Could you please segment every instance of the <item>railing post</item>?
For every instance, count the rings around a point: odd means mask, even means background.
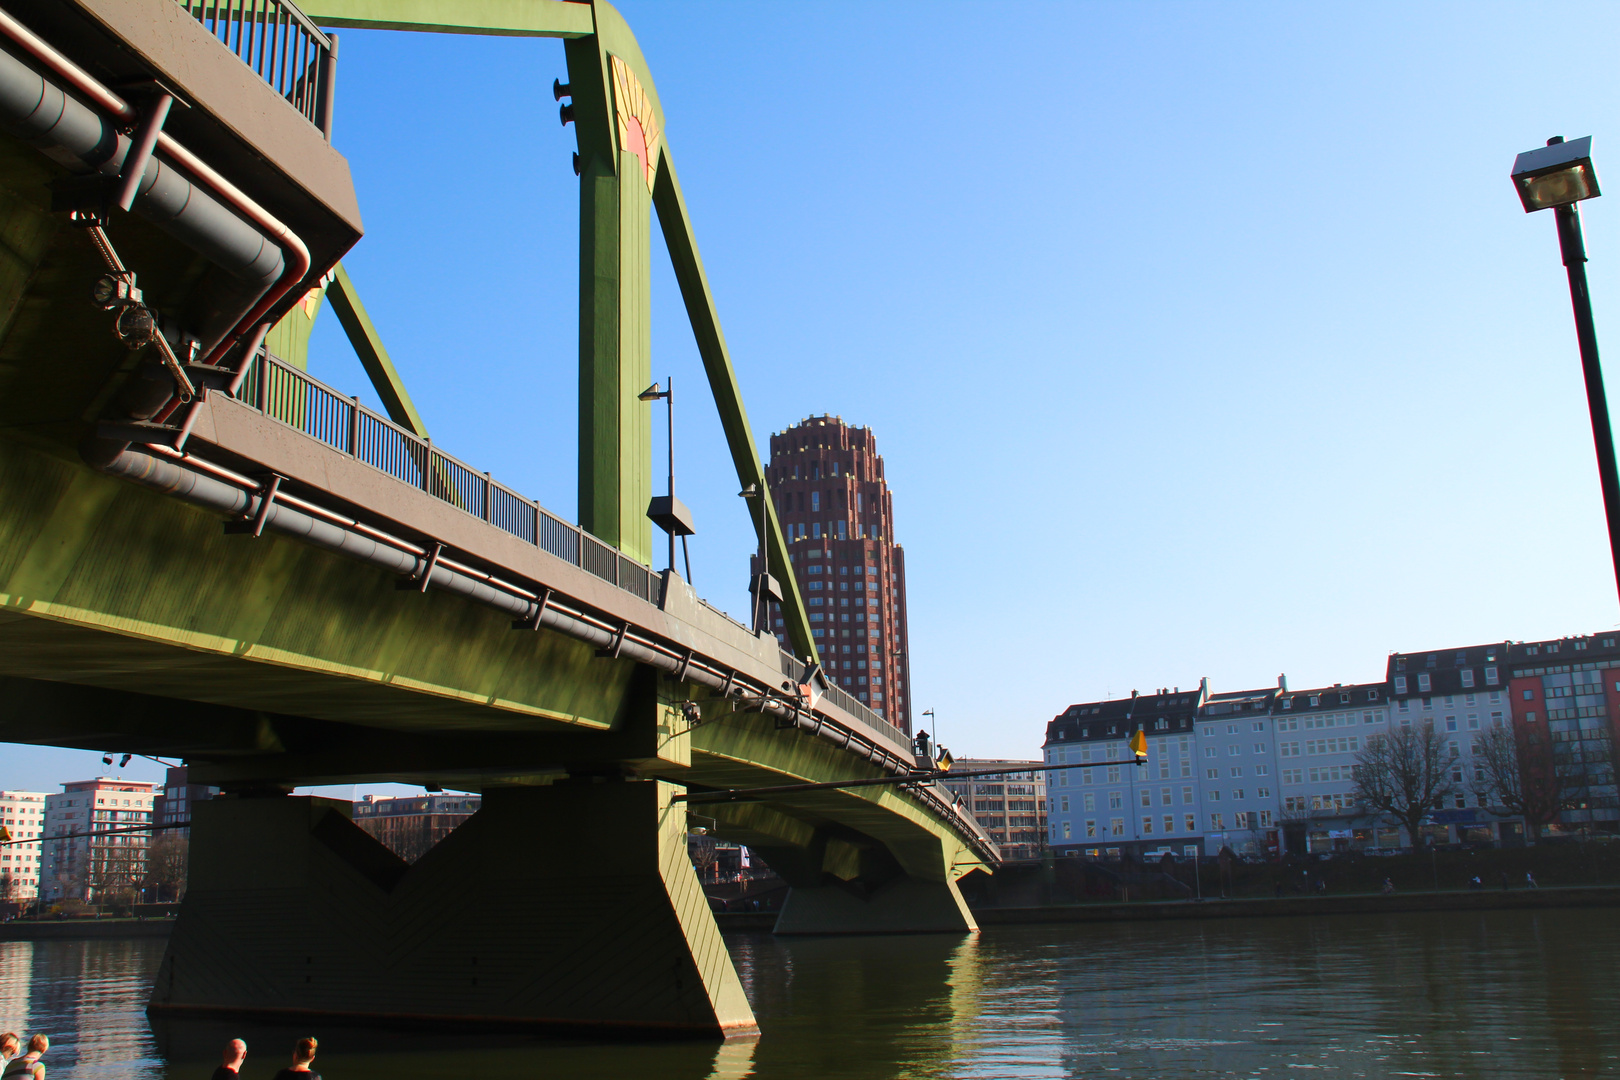
[[[533,542],[536,547],[543,547],[541,536],[541,511],[538,502],[534,502],[531,507],[533,514]]]
[[[351,411],[349,435],[349,452],[352,457],[359,459],[361,402],[357,395],[351,399]]]
[[[433,452],[430,437],[424,437],[422,441],[424,449],[424,462],[422,472],[422,478],[423,490],[431,495],[433,491],[432,480],[432,462]]]
[[[483,513],[483,519],[486,523],[492,520],[491,508],[490,504],[492,492],[492,486],[491,475],[487,470],[484,474]]]
[[[270,416],[269,403],[270,363],[270,354],[267,345],[258,359],[259,366],[257,382],[258,398],[257,405],[266,416]]]

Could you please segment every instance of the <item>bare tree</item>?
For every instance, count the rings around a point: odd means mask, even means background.
[[[157,902],[168,900],[177,901],[183,898],[187,876],[187,865],[189,845],[187,837],[172,832],[159,836],[150,843],[147,852],[145,884],[151,889],[151,899]]]
[[[1503,817],[1523,816],[1532,839],[1538,836],[1541,828],[1557,820],[1559,811],[1571,808],[1579,801],[1585,773],[1576,769],[1576,763],[1569,752],[1560,753],[1559,747],[1540,732],[1528,731],[1519,735],[1506,726],[1498,725],[1487,730],[1478,741],[1474,756],[1477,773],[1473,786],[1475,793],[1485,798],[1493,813]]]
[[[704,880],[716,865],[718,860],[718,854],[715,842],[710,836],[694,836],[689,839],[689,854],[700,880]]]
[[[1452,760],[1447,753],[1446,742],[1434,729],[1431,722],[1420,725],[1397,726],[1367,738],[1357,755],[1355,769],[1355,790],[1357,799],[1372,810],[1386,815],[1406,828],[1411,843],[1417,845],[1422,819],[1432,811],[1443,807],[1457,789],[1451,777]]]

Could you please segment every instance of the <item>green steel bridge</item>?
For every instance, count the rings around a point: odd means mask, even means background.
[[[804,790],[804,785],[907,775],[919,766],[907,735],[818,676],[816,648],[693,236],[652,76],[628,26],[610,5],[549,0],[319,0],[308,15],[281,0],[0,0],[0,629],[0,740],[181,757],[224,796],[196,809],[188,893],[151,1001],[154,1012],[632,1029],[713,1037],[751,1032],[754,1020],[685,852],[689,817],[758,851],[791,885],[779,933],[972,931],[956,879],[997,862],[996,847],[941,787],[927,782]],[[338,43],[322,26],[562,38],[569,81],[556,94],[577,135],[580,194],[580,523],[568,523],[433,443],[339,259],[363,234],[347,163],[330,144]],[[790,647],[705,605],[674,571],[651,572],[649,366],[650,229],[657,216],[741,483],[764,494],[751,504],[771,574],[755,585],[780,594]],[[339,804],[289,794],[298,785],[380,781],[481,791],[482,810],[420,861],[408,866],[352,824]],[[311,318],[330,301],[386,408],[382,416],[304,372]],[[786,785],[799,789],[689,806],[686,794]]]

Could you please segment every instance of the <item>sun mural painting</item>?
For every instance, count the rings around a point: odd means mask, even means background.
[[[649,193],[653,190],[657,170],[660,133],[659,123],[652,103],[636,76],[618,56],[611,56],[611,63],[618,142],[621,151],[633,153],[640,159]]]

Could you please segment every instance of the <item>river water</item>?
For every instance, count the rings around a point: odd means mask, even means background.
[[[767,934],[738,934],[728,940],[763,1031],[760,1038],[726,1044],[611,1043],[510,1038],[464,1040],[447,1030],[404,1034],[322,1028],[318,1069],[329,1080],[410,1080],[436,1077],[701,1080],[862,1078],[1279,1077],[1620,1077],[1620,918],[1605,909],[1490,912],[991,928],[975,936],[776,939]],[[265,1080],[282,1065],[298,1030],[148,1023],[142,1006],[164,945],[161,941],[0,942],[0,1026],[52,1035],[51,1080],[205,1080],[226,1037],[241,1033],[251,1044],[246,1080]]]

